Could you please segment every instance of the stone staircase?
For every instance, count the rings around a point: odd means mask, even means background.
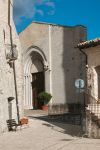
[[[81,125],[82,117],[81,110],[82,106],[79,104],[74,103],[70,103],[68,104],[57,104],[49,105],[49,109],[48,114],[50,118],[50,120],[56,121],[63,122],[70,124],[77,125]]]
[[[94,104],[88,104],[88,106],[86,108],[86,129],[87,131],[86,130],[88,137],[99,138],[100,138],[100,104],[96,103],[92,103]]]
[[[90,112],[92,114],[90,115],[96,116],[99,120],[100,118],[100,104],[94,103],[96,104],[88,104],[88,107],[86,107],[86,110]]]
[[[85,93],[85,105],[87,106],[86,109],[86,113],[91,115],[92,118],[90,119],[93,119],[94,121],[94,119],[98,121],[100,118],[100,100],[97,99],[91,95],[87,93]]]

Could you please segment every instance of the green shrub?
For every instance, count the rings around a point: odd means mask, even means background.
[[[42,102],[44,105],[48,104],[48,103],[52,97],[50,93],[45,92],[41,92],[40,94],[39,92],[38,99],[38,100]]]

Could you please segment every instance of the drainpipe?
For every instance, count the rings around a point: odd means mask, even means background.
[[[79,49],[82,54],[83,52],[84,57],[85,55],[86,61],[85,60],[86,63],[86,76],[87,74],[88,62],[87,54],[80,48]],[[86,83],[87,83],[87,82],[86,81]],[[86,85],[87,87],[87,84]]]
[[[87,58],[87,54],[81,48],[79,48],[80,52],[83,53],[84,56],[85,56],[86,59],[86,75],[87,75],[87,68],[88,68],[88,58]],[[86,84],[86,87],[87,87],[87,84]],[[86,83],[87,83],[87,82]]]
[[[85,92],[83,93],[84,101],[84,109],[82,113],[82,124],[81,122],[82,132],[85,134],[87,134],[86,127],[87,129],[86,124],[86,118],[85,105]],[[85,55],[86,61],[86,76],[87,74],[87,66],[88,62],[87,55],[80,47],[79,49],[82,54],[83,52],[84,57]],[[85,82],[87,83],[87,81]],[[86,85],[87,88],[87,84]]]
[[[20,123],[19,109],[18,102],[18,96],[17,87],[16,74],[15,65],[15,61],[13,60],[12,64],[13,62],[13,69],[14,79],[15,91],[16,103],[17,115],[18,123]],[[12,1],[8,0],[8,23],[10,31],[10,39],[11,45],[12,57],[14,57],[13,45],[12,32],[12,28],[10,22],[11,24],[11,19],[10,12],[11,14],[11,9],[10,4],[11,6],[11,2]]]
[[[78,49],[82,52],[80,53],[84,53],[82,54],[85,55],[86,59],[86,66],[87,64],[87,54],[80,48]]]

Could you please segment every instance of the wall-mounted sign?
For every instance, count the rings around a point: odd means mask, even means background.
[[[75,82],[75,87],[79,89],[84,88],[85,84],[83,79],[76,79]]]

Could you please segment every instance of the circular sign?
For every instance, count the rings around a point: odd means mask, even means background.
[[[83,79],[76,79],[75,82],[75,87],[78,88],[84,88],[85,84]]]

